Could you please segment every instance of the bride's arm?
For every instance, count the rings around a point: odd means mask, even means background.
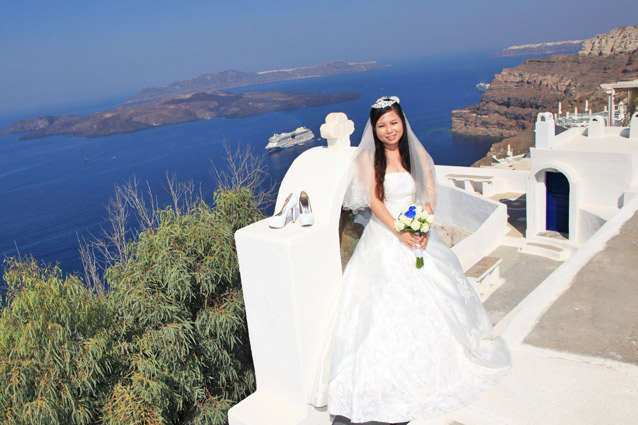
[[[397,235],[401,242],[410,247],[420,247],[424,249],[426,247],[429,234],[418,236],[410,232],[397,232],[394,227],[394,221],[395,219],[390,213],[383,202],[378,198],[375,191],[371,194],[370,207],[375,216],[386,226]]]
[[[434,213],[432,206],[430,202],[427,202],[425,206],[425,210],[431,214],[435,214]]]

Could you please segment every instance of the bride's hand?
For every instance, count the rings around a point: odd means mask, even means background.
[[[429,238],[429,232],[423,235],[415,235],[414,233],[402,231],[398,233],[398,237],[402,243],[411,248],[416,248],[425,249],[427,245]]]
[[[421,249],[425,250],[427,246],[429,239],[429,231],[419,237],[421,238],[421,241],[419,243],[421,247]]]

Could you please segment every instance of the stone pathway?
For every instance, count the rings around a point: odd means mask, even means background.
[[[516,247],[501,246],[488,255],[502,259],[500,266],[500,276],[506,281],[483,302],[493,324],[497,323],[515,307],[559,266],[562,262],[519,252]]]
[[[609,240],[604,250],[595,255],[577,274],[568,290],[549,308],[531,334],[526,337],[525,342],[540,347],[638,364],[638,271],[638,213],[622,226],[618,235]]]
[[[567,267],[583,260],[584,264],[575,270],[571,278],[567,268],[560,269],[523,300],[513,314],[506,317],[497,328],[505,323],[505,334],[512,351],[513,365],[510,372],[500,384],[482,398],[468,406],[444,417],[426,421],[414,421],[410,425],[448,425],[454,421],[466,425],[561,425],[568,424],[589,425],[638,423],[638,358],[637,354],[638,318],[636,311],[638,304],[638,213],[634,207],[631,217],[621,226],[617,235],[608,237],[604,247],[598,252],[593,248],[577,253]],[[557,283],[559,287],[567,286],[563,293],[557,292]]]

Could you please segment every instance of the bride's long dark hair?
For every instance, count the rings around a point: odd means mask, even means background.
[[[399,142],[399,152],[401,159],[401,164],[406,171],[411,172],[411,166],[406,121],[401,107],[398,102],[384,108],[371,108],[370,115],[370,120],[375,146],[374,166],[375,174],[375,180],[376,186],[375,191],[378,198],[383,201],[385,201],[384,184],[387,162],[384,145],[377,136],[376,129],[376,125],[381,116],[391,111],[395,111],[400,118],[404,129],[403,134]]]

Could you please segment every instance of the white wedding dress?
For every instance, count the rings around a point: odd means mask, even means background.
[[[317,406],[328,404],[328,413],[347,417],[354,423],[376,421],[393,423],[437,416],[469,404],[495,385],[507,372],[510,362],[509,351],[501,338],[493,338],[491,323],[477,295],[464,275],[458,259],[432,231],[424,256],[424,268],[416,269],[415,254],[373,215],[366,227],[344,274],[344,283],[331,337],[319,373],[326,376],[318,385],[313,404]],[[386,174],[384,187],[387,208],[395,217],[413,203],[414,182],[408,172]]]

